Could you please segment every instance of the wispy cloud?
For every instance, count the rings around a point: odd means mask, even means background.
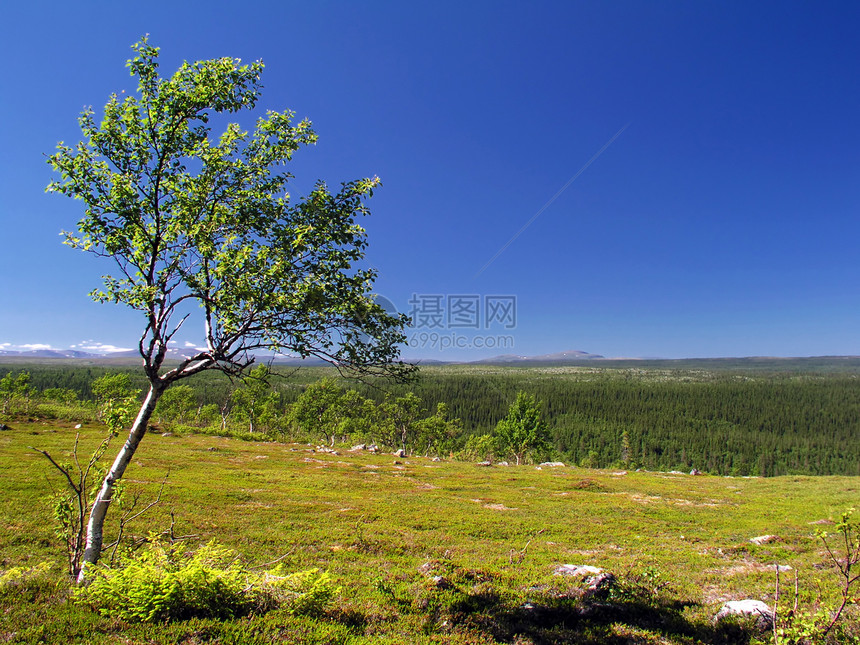
[[[16,349],[28,351],[49,350],[55,349],[49,344],[37,343],[31,343],[29,344],[23,344],[16,347]]]

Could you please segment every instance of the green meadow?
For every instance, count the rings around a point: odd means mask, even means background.
[[[65,485],[37,448],[68,462],[77,432],[81,459],[105,436],[102,425],[87,422],[78,432],[71,421],[13,420],[0,434],[0,571],[48,562],[52,569],[43,581],[0,588],[0,642],[19,643],[535,643],[724,643],[771,642],[771,635],[743,622],[715,623],[712,619],[725,601],[752,598],[775,603],[775,563],[790,568],[781,573],[783,604],[792,602],[796,574],[801,606],[833,605],[840,595],[836,570],[815,533],[852,506],[860,507],[860,478],[844,476],[737,477],[527,465],[486,467],[470,462],[352,451],[344,444],[331,453],[312,445],[189,434],[148,433],[126,475],[127,497],[139,493],[142,505],[155,498],[166,477],[160,504],[124,528],[127,545],[158,533],[180,538],[189,550],[215,539],[252,567],[281,563],[288,572],[318,568],[331,574],[339,590],[325,611],[304,615],[277,610],[230,620],[197,618],[144,625],[104,616],[69,598],[63,546],[54,529],[49,497]],[[553,573],[560,564],[593,565],[616,575],[618,582],[607,596],[588,597],[579,581]],[[843,622],[856,633],[857,605],[852,606]],[[768,533],[778,540],[758,546],[749,539]],[[120,513],[115,510],[107,525],[115,532]],[[107,452],[111,458],[122,437]]]

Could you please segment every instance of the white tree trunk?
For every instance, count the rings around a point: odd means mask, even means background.
[[[114,486],[122,477],[147,429],[150,418],[165,387],[157,387],[152,385],[129,432],[128,438],[119,452],[105,478],[91,509],[87,530],[86,546],[77,580],[80,584],[85,581],[87,566],[99,562],[103,543],[103,531],[105,519],[112,497]]]

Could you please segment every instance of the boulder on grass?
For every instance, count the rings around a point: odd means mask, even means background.
[[[553,574],[559,576],[572,577],[587,586],[582,591],[582,598],[592,600],[598,600],[606,598],[617,581],[615,575],[610,572],[606,572],[599,568],[589,565],[562,564],[555,567]]]
[[[588,578],[602,573],[602,569],[588,565],[562,564],[555,567],[553,574],[559,576],[565,576],[576,577],[584,580]]]
[[[715,616],[714,620],[718,622],[732,616],[747,617],[755,617],[757,626],[762,629],[766,629],[772,626],[774,618],[774,612],[767,604],[759,600],[747,599],[743,600],[726,602],[721,609]]]

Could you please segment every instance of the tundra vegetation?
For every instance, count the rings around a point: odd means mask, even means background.
[[[208,404],[201,387],[188,410],[172,403],[159,412],[157,428],[129,472],[105,543],[117,542],[84,591],[71,587],[63,554],[67,545],[48,519],[68,484],[31,446],[70,464],[76,440],[79,456],[97,453],[106,433],[105,404],[137,392],[134,379],[95,377],[86,396],[62,386],[75,380],[42,381],[38,365],[10,372],[12,383],[26,370],[29,392],[11,395],[0,438],[0,468],[4,489],[0,553],[0,632],[8,642],[126,642],[463,643],[851,643],[858,639],[856,520],[844,511],[858,502],[858,477],[832,476],[737,477],[537,465],[478,467],[464,450],[470,439],[484,437],[500,459],[508,455],[492,433],[471,434],[449,414],[457,399],[439,409],[393,386],[371,399],[325,370],[301,370],[284,379],[270,375],[260,398],[274,402],[277,420],[249,432],[247,413],[239,404],[229,408],[224,431],[220,414],[210,414],[208,425],[193,426]],[[775,627],[761,630],[752,619],[715,623],[712,619],[726,599],[757,598],[778,609]],[[563,563],[590,564],[615,573],[618,582],[602,595],[591,596],[582,583],[553,573]],[[401,426],[418,400],[419,415],[406,433],[409,457],[352,449],[354,442],[375,442],[389,452],[403,445]],[[640,387],[686,381],[688,374],[638,376]],[[143,515],[123,524],[133,500],[161,500]],[[517,408],[517,390],[498,411],[493,429]],[[225,380],[222,402],[247,385]],[[766,534],[777,538],[757,545],[750,538]],[[604,377],[627,382],[629,374],[615,372]],[[512,371],[512,385],[522,387],[521,373]],[[501,379],[503,373],[492,370],[479,378]],[[451,368],[448,378],[462,377],[462,368]],[[326,405],[310,406],[315,391]],[[387,418],[383,415],[398,405],[406,409]],[[778,385],[781,377],[757,375]]]

